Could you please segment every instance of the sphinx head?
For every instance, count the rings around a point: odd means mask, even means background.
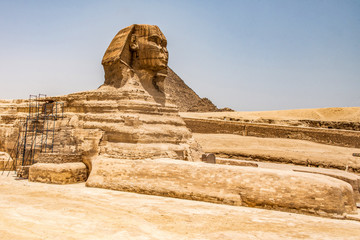
[[[105,72],[105,84],[120,87],[125,83],[127,76],[126,71],[130,70],[137,74],[146,75],[147,78],[155,78],[154,83],[155,87],[162,81],[167,72],[168,55],[167,46],[167,41],[165,37],[158,27],[153,25],[132,25],[121,30],[114,38],[106,51],[102,61]]]
[[[131,64],[134,69],[139,69],[155,71],[160,71],[167,68],[168,59],[167,42],[165,37],[157,26],[147,25],[135,25],[134,30],[131,35],[130,40],[130,49],[133,54],[132,60],[132,64]]]

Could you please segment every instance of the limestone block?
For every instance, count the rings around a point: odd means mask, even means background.
[[[18,178],[27,179],[29,178],[29,170],[30,166],[18,166],[16,170],[17,176]]]
[[[253,162],[247,161],[240,160],[242,161],[240,161],[235,159],[231,159],[217,158],[216,160],[216,164],[232,165],[237,166],[243,166],[254,167],[258,167],[258,164]]]
[[[82,162],[82,159],[80,154],[72,154],[54,153],[41,153],[37,159],[37,163],[58,163],[56,164],[62,163],[81,162]]]
[[[210,153],[205,153],[207,154],[203,154],[201,159],[203,162],[215,164],[216,162],[216,158],[214,154]]]
[[[89,187],[96,187],[140,193],[220,203],[246,206],[267,208],[298,212],[332,216],[347,213],[354,213],[356,209],[352,188],[348,183],[326,176],[277,170],[262,169],[245,167],[208,164],[200,162],[191,162],[175,160],[124,160],[104,158],[99,157],[93,161],[93,169],[86,184]]]
[[[355,200],[355,201],[360,203],[360,176],[359,176],[355,174],[333,169],[312,168],[306,168],[298,166],[295,166],[293,170],[294,171],[311,173],[324,175],[332,177],[339,179],[348,183],[352,186],[354,192]]]
[[[245,159],[249,159],[257,161],[262,161],[286,163],[309,166],[327,168],[335,168],[343,170],[347,169],[354,172],[360,172],[360,160],[350,155],[355,149],[315,143],[308,141],[290,139],[268,138],[241,136],[237,134],[199,134],[195,133],[193,136],[201,145],[206,152],[212,152],[218,157]]]
[[[358,148],[360,147],[360,131],[349,131],[319,128],[309,128],[290,126],[284,126],[268,124],[251,123],[219,120],[195,118],[184,117],[187,127],[194,133],[227,134],[236,134],[244,136],[248,136],[268,138],[286,138],[304,140],[331,145]]]
[[[0,152],[0,171],[6,170],[5,171],[13,170],[13,161],[9,155],[8,153],[4,152]]]
[[[31,166],[29,170],[29,181],[36,182],[48,183],[59,184],[68,184],[82,182],[86,181],[87,177],[87,169],[85,164],[80,162],[71,163],[64,163],[60,164],[50,163],[37,163]]]
[[[12,168],[13,166],[13,162],[11,159],[10,161],[4,160],[0,160],[0,171],[6,170],[4,171],[13,170]]]

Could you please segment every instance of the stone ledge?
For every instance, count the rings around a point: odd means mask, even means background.
[[[267,124],[245,123],[231,121],[203,119],[199,118],[189,118],[183,117],[187,127],[194,133],[238,134],[237,135],[258,137],[267,138],[284,138],[304,140],[325,144],[339,146],[355,148],[360,148],[360,132],[358,131],[340,130],[304,127],[286,126]]]
[[[30,167],[29,174],[29,181],[34,182],[50,183],[57,184],[69,184],[74,183],[85,182],[87,178],[87,169],[85,163],[65,163],[61,164],[47,163],[36,163]]]
[[[338,217],[357,212],[352,187],[347,183],[340,180],[325,176],[312,174],[234,166],[217,165],[173,160],[126,160],[102,158],[98,158],[93,160],[93,169],[86,184],[89,187],[96,187],[154,195],[204,201],[234,205],[267,208],[294,212],[307,213],[331,217]]]
[[[230,165],[237,166],[243,166],[254,167],[258,167],[258,165],[259,164],[248,161],[241,161],[234,159],[227,159],[217,158],[216,160],[216,164]]]
[[[57,163],[57,164],[61,163],[65,163],[82,162],[82,159],[81,154],[72,154],[54,153],[41,153],[37,159],[36,160],[37,163]]]
[[[357,174],[349,173],[344,171],[329,169],[313,168],[309,168],[294,166],[294,167],[293,171],[298,172],[310,173],[315,174],[319,174],[328,176],[339,179],[348,183],[352,186],[353,189],[356,202],[360,202],[360,191],[359,193],[360,187],[360,178]]]

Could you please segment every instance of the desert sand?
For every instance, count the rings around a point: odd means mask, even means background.
[[[341,108],[330,108],[308,109],[283,110],[273,111],[249,111],[227,112],[203,112],[199,113],[195,112],[182,112],[180,116],[184,117],[209,118],[218,119],[222,119],[226,118],[254,120],[264,119],[281,120],[307,120],[330,121],[345,121],[356,122],[360,121],[360,107],[345,107]]]
[[[0,239],[4,240],[23,239],[95,239],[229,239],[355,239],[359,239],[360,231],[360,222],[354,221],[331,219],[298,214],[252,208],[230,206],[210,203],[152,196],[93,188],[87,188],[84,183],[67,185],[58,185],[29,182],[25,180],[16,180],[11,176],[0,175],[0,204],[1,208],[0,223]]]

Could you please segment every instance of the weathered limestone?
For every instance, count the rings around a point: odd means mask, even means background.
[[[5,171],[12,170],[13,170],[13,161],[10,157],[8,153],[4,152],[0,152],[0,171],[7,170]]]
[[[300,172],[304,172],[308,173],[319,174],[328,176],[339,179],[348,183],[352,186],[354,194],[355,200],[356,202],[360,202],[360,176],[356,175],[357,174],[350,173],[343,171],[331,169],[306,168],[297,166],[293,166],[293,171]]]
[[[66,97],[67,103],[67,110],[66,114],[71,118],[68,124],[74,128],[75,141],[78,143],[77,148],[87,156],[97,155],[100,154],[116,158],[137,159],[166,157],[194,161],[200,159],[200,154],[196,153],[201,149],[192,138],[191,133],[186,127],[184,122],[178,115],[175,107],[158,105],[150,102],[129,100],[130,97],[122,95],[121,91],[113,90],[104,90],[102,88],[94,92],[72,94]]]
[[[18,101],[12,100],[14,101],[1,101],[0,104],[0,151],[7,152],[9,153],[14,146],[14,142],[15,143],[17,139],[18,133],[19,122],[23,114],[19,113],[20,109],[20,101]]]
[[[192,161],[200,161],[201,148],[193,139],[191,133],[186,127],[170,97],[165,94],[163,83],[167,70],[168,53],[166,47],[166,39],[157,26],[145,25],[132,25],[122,30],[116,35],[106,51],[102,62],[105,73],[105,83],[98,89],[93,91],[71,94],[57,99],[65,102],[66,107],[66,114],[70,120],[67,124],[74,129],[75,140],[78,144],[78,149],[83,155],[83,159],[91,171],[92,166],[91,161],[92,157],[99,155],[115,158],[130,159],[160,158],[162,157]]]
[[[86,165],[82,161],[81,155],[77,154],[55,153],[41,153],[37,159],[37,163],[31,166],[30,165],[28,179],[33,182],[51,183],[56,184],[68,184],[81,182],[85,182],[88,175],[88,171]]]
[[[348,148],[315,143],[309,141],[290,139],[266,138],[243,136],[236,134],[209,134],[193,133],[194,138],[199,142],[205,151],[213,153],[218,157],[244,159],[258,161],[283,163],[310,166],[314,167],[331,168],[343,170],[347,170],[351,172],[360,172],[360,159],[352,156],[353,152],[357,151],[357,148]]]
[[[37,159],[37,163],[51,163],[60,164],[65,163],[82,162],[82,159],[80,154],[72,154],[54,153],[41,153]]]
[[[258,164],[256,163],[244,161],[239,161],[235,159],[225,159],[217,158],[216,160],[216,164],[230,165],[237,166],[245,166],[254,167],[258,167]]]
[[[81,162],[74,162],[70,163],[64,163],[60,164],[52,163],[37,163],[31,166],[29,170],[29,181],[36,182],[48,183],[59,184],[68,184],[81,182],[85,182],[87,178],[87,169],[85,164]]]
[[[246,167],[229,166],[171,160],[125,160],[100,158],[94,160],[93,176],[85,184],[90,187],[99,187],[125,191],[180,198],[254,207],[259,207],[330,216],[356,212],[355,204],[352,187],[347,183],[331,177],[302,173]]]
[[[28,179],[29,177],[29,172],[30,166],[19,166],[17,167],[16,168],[16,173],[18,178],[24,179]]]
[[[125,86],[127,82],[132,79],[137,75],[140,78],[138,84],[142,84],[148,91],[157,95],[163,93],[163,85],[163,81],[167,74],[168,52],[166,48],[167,44],[167,41],[165,37],[157,26],[147,25],[139,25],[135,24],[121,30],[114,38],[106,51],[102,61],[105,73],[105,81],[104,85],[109,85],[118,88]],[[162,90],[162,91],[154,91],[156,90]]]
[[[331,145],[358,148],[360,147],[360,131],[354,131],[331,129],[308,127],[284,126],[280,125],[259,123],[254,123],[234,121],[220,120],[184,117],[184,121],[186,122],[188,128],[190,128],[192,132],[197,133],[235,134],[245,136],[250,136],[266,138],[286,138],[304,140]],[[181,114],[187,116],[188,113],[183,113]]]
[[[202,155],[202,159],[201,159],[203,162],[215,164],[216,162],[216,158],[214,154],[210,153],[207,153]]]

